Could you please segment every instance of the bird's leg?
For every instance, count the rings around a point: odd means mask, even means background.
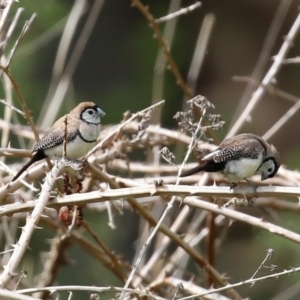
[[[244,178],[247,182],[247,183],[253,187],[255,197],[258,198],[257,191],[257,187],[258,189],[259,185],[245,178]]]
[[[257,198],[256,188],[259,187],[254,183],[252,182],[247,179],[245,179],[247,182],[248,183],[253,187],[255,196]],[[237,188],[237,184],[235,182],[231,182],[230,189],[230,191],[234,189],[236,186]],[[254,203],[250,200],[244,195],[244,199],[249,203],[247,204],[251,204]]]
[[[237,184],[235,182],[231,182],[230,187],[230,191],[232,191],[236,186],[237,188]]]

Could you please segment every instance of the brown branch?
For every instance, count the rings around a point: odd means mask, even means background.
[[[83,224],[84,227],[89,233],[98,245],[103,251],[111,261],[111,266],[110,266],[113,271],[122,282],[124,283],[127,275],[123,267],[123,263],[120,263],[120,261],[115,254],[110,251],[103,242],[99,239],[97,235],[94,231],[89,225],[88,223],[84,221]]]
[[[206,251],[207,259],[210,265],[214,266],[215,264],[215,229],[216,231],[215,224],[215,214],[211,212],[207,214],[206,221],[207,225],[206,225],[208,230],[208,234],[206,237]],[[212,286],[213,282],[212,278],[208,277],[207,280],[207,287],[209,288]]]
[[[145,17],[149,23],[149,26],[153,29],[155,37],[156,38],[166,57],[169,66],[176,79],[176,82],[180,87],[188,99],[192,98],[193,96],[190,89],[189,89],[180,73],[180,72],[177,66],[170,53],[169,48],[164,40],[160,30],[158,24],[155,19],[149,11],[148,7],[144,5],[138,0],[132,0],[132,6],[137,7],[140,11]]]
[[[69,239],[74,243],[78,244],[81,248],[95,258],[100,261],[103,266],[109,270],[118,278],[122,281],[123,277],[121,276],[122,272],[113,266],[111,258],[104,253],[103,249],[86,238],[78,231],[70,231],[69,235]],[[41,222],[54,230],[66,230],[64,226],[54,221],[47,217],[43,217]],[[126,263],[120,258],[118,258],[119,264],[122,269],[130,270],[130,265]]]
[[[63,157],[66,158],[67,156],[67,140],[68,130],[67,125],[68,127],[68,120],[67,120],[68,118],[66,114],[64,121],[65,126],[64,129],[64,133],[63,148]]]

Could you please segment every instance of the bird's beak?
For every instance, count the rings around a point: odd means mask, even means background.
[[[269,178],[268,177],[265,173],[262,173],[261,176],[261,181],[263,181]]]
[[[99,107],[97,109],[99,116],[104,116],[105,114],[104,110],[103,112]]]

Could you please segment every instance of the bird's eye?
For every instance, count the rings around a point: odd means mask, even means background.
[[[94,111],[90,110],[87,112],[91,115],[94,113],[92,112]]]
[[[271,172],[272,170],[272,168],[268,168],[268,172]]]

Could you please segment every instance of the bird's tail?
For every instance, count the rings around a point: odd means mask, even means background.
[[[44,153],[43,151],[37,151],[35,154],[28,163],[25,164],[22,168],[15,176],[12,180],[13,181],[15,181],[27,168],[37,161],[41,160],[47,157]]]
[[[179,176],[182,177],[186,177],[194,174],[205,170],[206,166],[204,163],[203,165],[199,165],[194,168],[191,169],[185,172],[184,172]]]

